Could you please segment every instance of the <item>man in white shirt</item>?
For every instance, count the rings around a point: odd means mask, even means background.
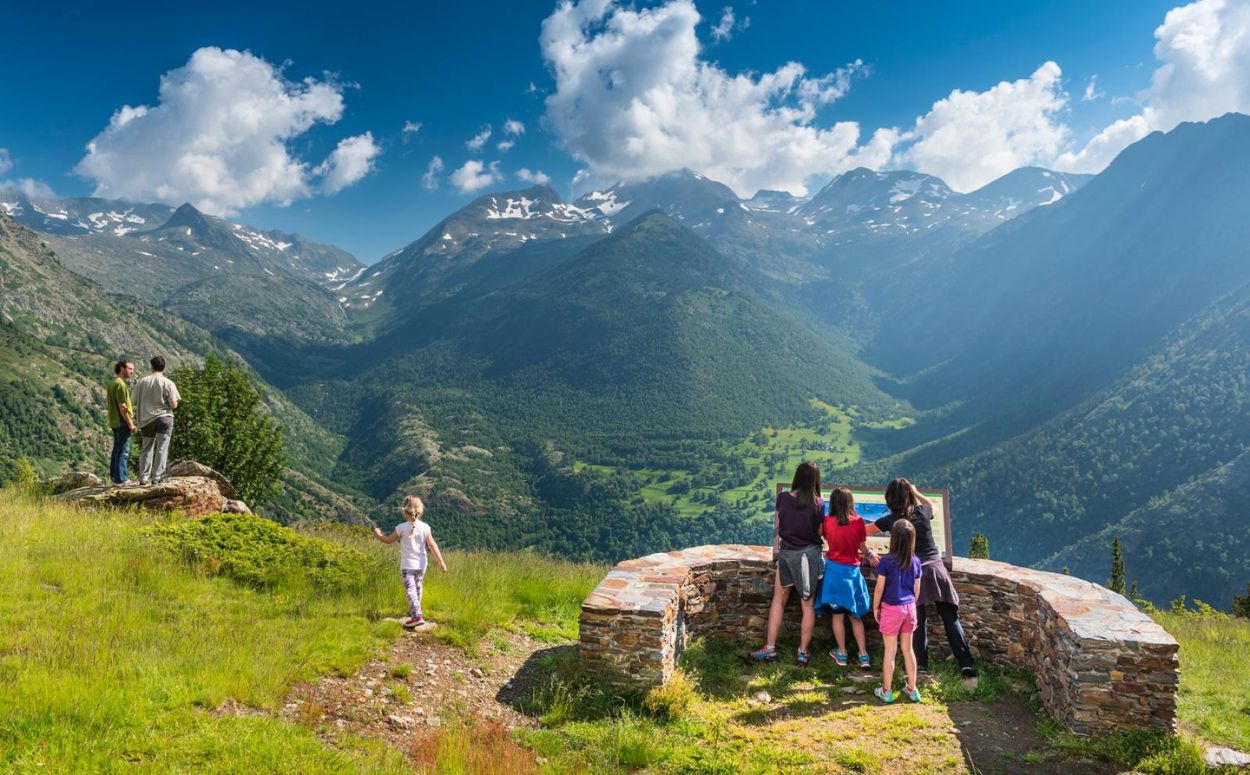
[[[164,376],[165,362],[164,357],[157,355],[150,360],[151,373],[137,382],[132,393],[136,411],[138,431],[142,440],[140,463],[140,484],[145,485],[165,481],[169,446],[173,427],[173,412],[180,402],[180,395],[174,382]]]

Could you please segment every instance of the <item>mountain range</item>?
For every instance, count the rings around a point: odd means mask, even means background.
[[[1123,539],[1131,577],[1157,602],[1183,592],[1225,607],[1250,574],[1242,544],[1250,521],[1238,508],[1250,411],[1246,381],[1250,310],[1249,116],[1232,115],[1144,137],[1095,177],[1023,167],[971,193],[957,193],[936,177],[908,171],[848,170],[808,198],[767,190],[746,198],[690,169],[587,193],[568,204],[548,185],[482,195],[417,239],[367,267],[341,250],[180,208],[92,199],[32,200],[11,192],[0,194],[4,326],[43,363],[49,384],[12,386],[9,399],[64,381],[63,435],[99,421],[92,406],[110,353],[158,348],[191,360],[212,348],[237,353],[264,379],[284,417],[320,441],[291,465],[294,472],[381,513],[406,492],[421,492],[450,542],[612,559],[692,542],[766,539],[771,515],[770,483],[787,479],[794,460],[811,456],[831,481],[867,485],[898,475],[952,490],[957,552],[973,531],[988,535],[995,558],[1106,580],[1112,537]],[[36,431],[24,409],[9,409],[6,449],[50,464],[84,461],[65,444],[21,441]],[[143,322],[124,340],[114,333],[130,315]]]

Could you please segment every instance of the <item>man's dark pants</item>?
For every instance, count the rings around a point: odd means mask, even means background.
[[[123,484],[127,479],[127,472],[129,445],[131,434],[130,430],[125,424],[113,429],[113,445],[110,460],[109,476],[112,484]]]

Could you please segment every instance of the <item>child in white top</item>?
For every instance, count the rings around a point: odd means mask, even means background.
[[[402,621],[404,627],[416,627],[424,622],[421,605],[423,589],[423,579],[427,563],[427,548],[432,551],[442,571],[447,573],[447,568],[429,525],[420,520],[424,510],[424,502],[418,496],[406,496],[401,507],[406,522],[398,524],[390,535],[385,535],[377,528],[372,529],[376,539],[385,543],[400,542],[401,557],[400,562],[401,576],[410,606],[410,616]]]

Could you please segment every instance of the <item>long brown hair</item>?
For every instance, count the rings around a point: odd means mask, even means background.
[[[889,553],[895,556],[900,569],[910,569],[914,553],[916,536],[915,529],[911,522],[906,519],[900,519],[895,521],[890,533]]]
[[[853,495],[849,488],[843,486],[832,489],[830,500],[830,513],[837,521],[837,525],[844,526],[849,524],[850,517],[855,511],[855,505]]]
[[[911,519],[918,505],[911,483],[905,478],[900,477],[889,482],[886,488],[885,501],[893,516],[898,518]]]
[[[821,484],[820,472],[818,467],[814,462],[804,461],[797,466],[791,486],[791,490],[795,495],[798,506],[802,509],[811,508],[813,520],[822,518],[819,505]]]

